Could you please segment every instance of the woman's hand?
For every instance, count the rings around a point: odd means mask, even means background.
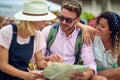
[[[91,38],[89,33],[87,29],[87,26],[85,30],[84,28],[82,31],[82,40],[85,44],[90,45],[91,43]]]
[[[35,62],[37,66],[39,69],[43,69],[47,67],[47,60],[46,62],[45,58],[43,58],[42,54],[42,50],[38,51],[40,52],[35,53]]]
[[[28,72],[27,76],[23,79],[26,80],[45,80],[44,75],[40,73],[30,72]]]
[[[76,25],[76,27],[81,29],[82,31],[82,41],[86,44],[88,45],[91,44],[91,39],[90,34],[87,28],[87,25],[85,25],[79,22],[77,22]]]
[[[44,58],[42,59],[41,59],[37,61],[36,62],[38,69],[43,69],[47,67],[47,62]]]

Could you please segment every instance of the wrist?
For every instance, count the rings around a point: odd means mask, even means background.
[[[37,62],[46,61],[44,58],[41,58],[36,60]]]
[[[87,76],[88,74],[88,79],[91,79],[95,73],[95,71],[91,69],[90,69],[85,72],[86,74]]]
[[[88,70],[90,70],[89,79],[90,79],[94,76],[95,72],[94,70],[90,69]]]
[[[30,73],[29,72],[25,72],[22,77],[22,79],[27,80],[31,79],[30,78]]]
[[[50,59],[50,56],[46,56],[44,59],[44,60],[48,61],[52,61]]]
[[[87,27],[83,24],[79,22],[79,23],[75,25],[82,30],[85,30],[86,28]]]
[[[36,63],[38,69],[43,69],[47,67],[47,61],[46,60],[41,58],[42,59],[37,60]]]

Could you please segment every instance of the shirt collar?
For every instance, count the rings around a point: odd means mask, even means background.
[[[78,33],[80,29],[75,26],[75,28],[73,32],[72,31],[72,35],[71,33],[68,37],[72,37],[75,33],[76,34],[77,31]],[[65,35],[66,36],[65,32],[62,31],[60,25],[59,27],[59,31],[58,31],[61,35]]]

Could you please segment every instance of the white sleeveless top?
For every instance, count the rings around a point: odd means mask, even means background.
[[[111,52],[111,50],[109,50],[105,51],[105,48],[102,41],[100,36],[95,36],[94,41],[94,45],[93,43],[94,48],[93,46],[94,50],[95,60],[97,64],[97,69],[101,69],[99,70],[113,67],[113,65],[117,63],[117,57],[113,58],[115,57],[112,57]]]

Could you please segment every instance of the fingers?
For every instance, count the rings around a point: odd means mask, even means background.
[[[72,75],[70,78],[70,80],[81,80],[85,80],[81,78],[83,77],[80,76]]]
[[[53,64],[53,62],[52,61],[48,61],[47,63],[47,67]]]
[[[63,60],[64,60],[62,56],[58,54],[54,54],[52,55],[51,56],[51,60],[55,62],[63,62]]]
[[[50,56],[47,56],[43,58],[47,61],[50,61]]]
[[[44,58],[44,59],[48,61],[59,62],[63,62],[64,61],[63,57],[59,54],[53,54],[51,55]]]
[[[87,80],[85,76],[82,72],[76,72],[70,76],[70,80]]]
[[[86,45],[90,45],[92,41],[91,40],[90,35],[82,35],[82,43],[83,41]]]
[[[31,73],[37,77],[42,78],[44,78],[44,75],[40,73],[32,72]]]
[[[85,39],[82,38],[82,40],[86,45],[90,45],[91,43],[91,39],[88,37]]]
[[[44,75],[40,73],[30,72],[30,76],[29,79],[26,80],[45,80],[44,77]]]
[[[44,60],[40,60],[42,61],[37,62],[37,65],[39,69],[43,69],[47,67],[47,62]]]
[[[59,61],[59,62],[63,62],[64,61],[63,57],[59,54],[56,54],[57,58]]]
[[[42,78],[36,78],[38,79],[34,79],[37,80],[47,80]]]

